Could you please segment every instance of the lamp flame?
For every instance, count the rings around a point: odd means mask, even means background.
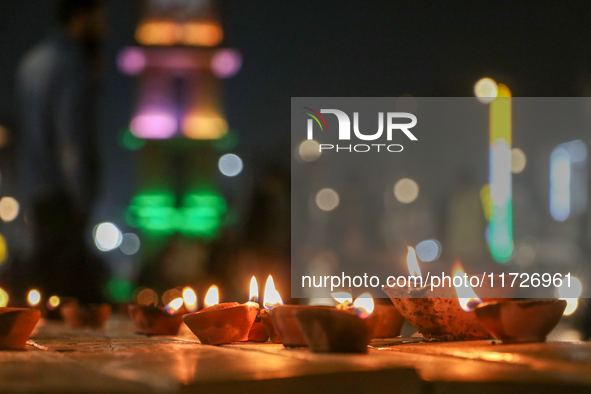
[[[39,291],[35,289],[32,289],[28,294],[27,301],[28,299],[28,304],[32,307],[34,307],[38,305],[41,299],[41,295]]]
[[[180,297],[173,300],[165,306],[165,309],[169,314],[174,315],[182,306],[184,302],[183,298]]]
[[[374,302],[372,296],[368,293],[363,293],[355,300],[353,304],[353,308],[357,311],[359,317],[363,319],[369,317],[372,313],[374,309]]]
[[[353,303],[353,299],[351,294],[347,292],[335,292],[331,293],[331,295],[338,303],[339,304],[351,305]]]
[[[413,247],[408,246],[407,263],[408,268],[409,272],[412,276],[417,276],[421,277],[422,275],[421,270],[418,264],[416,253]]]
[[[182,293],[182,298],[186,307],[188,312],[193,312],[197,310],[197,296],[193,289],[190,287],[184,287]]]
[[[282,305],[283,303],[281,296],[275,288],[273,279],[270,274],[265,285],[264,298],[264,305],[265,309],[270,309],[277,305]]]
[[[474,307],[483,301],[475,294],[468,280],[464,284],[464,278],[465,272],[462,266],[458,261],[454,265],[453,274],[454,278],[458,277],[462,278],[462,283],[460,286],[456,286],[456,280],[452,280],[457,294],[459,303],[462,309],[467,312],[471,312]]]
[[[47,308],[51,310],[55,310],[60,305],[61,301],[59,297],[55,295],[52,295],[48,300],[47,304]]]
[[[254,302],[258,302],[259,294],[257,281],[255,276],[254,275],[251,279],[250,284],[249,301]]]
[[[9,298],[8,294],[1,288],[0,289],[0,307],[6,307],[7,303],[8,305]]]
[[[209,288],[209,289],[204,300],[204,303],[205,307],[209,307],[215,305],[219,303],[219,291],[217,286],[213,285]]]

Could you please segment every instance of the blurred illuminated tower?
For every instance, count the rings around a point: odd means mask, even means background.
[[[225,221],[227,206],[217,186],[217,150],[229,147],[235,139],[230,132],[221,105],[219,78],[229,77],[237,73],[241,65],[241,57],[236,50],[218,48],[223,38],[223,30],[213,2],[209,0],[149,0],[144,3],[143,16],[136,29],[135,38],[140,46],[123,49],[118,58],[118,66],[122,72],[138,77],[136,101],[130,124],[123,137],[125,147],[139,150],[139,192],[132,200],[126,215],[128,224],[139,229],[142,237],[142,257],[144,261],[153,261],[175,233],[196,241],[207,241],[215,239]],[[195,279],[188,275],[185,280]]]

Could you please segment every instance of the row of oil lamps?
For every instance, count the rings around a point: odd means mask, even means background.
[[[316,352],[366,352],[371,338],[390,338],[398,336],[405,319],[419,330],[426,340],[468,340],[496,338],[506,342],[529,342],[544,341],[547,335],[558,323],[566,306],[566,301],[554,299],[514,300],[500,297],[479,299],[472,289],[443,287],[432,288],[427,284],[421,287],[410,284],[404,287],[383,287],[393,303],[389,305],[376,304],[367,292],[354,300],[349,293],[333,293],[337,307],[318,306],[284,305],[270,275],[265,287],[262,309],[258,302],[258,288],[256,278],[251,278],[249,300],[244,303],[233,302],[219,303],[219,292],[216,286],[210,287],[204,300],[205,308],[197,311],[197,296],[191,288],[185,288],[181,297],[175,298],[163,307],[136,303],[128,306],[128,313],[134,323],[136,332],[145,335],[176,335],[184,322],[203,344],[217,345],[245,341],[282,343],[286,347],[307,347]],[[35,308],[0,308],[0,349],[23,349],[42,312]],[[64,320],[72,326],[102,327],[112,311],[110,305],[81,306],[74,302],[61,302],[57,296],[51,296],[47,303],[47,312],[58,310]],[[420,276],[420,271],[414,250],[410,246],[406,261],[410,272]],[[29,304],[33,306],[40,303],[41,297],[38,291],[30,291]]]

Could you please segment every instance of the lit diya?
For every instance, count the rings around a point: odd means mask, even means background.
[[[258,313],[258,307],[250,303],[240,304],[236,302],[231,302],[219,304],[219,292],[217,286],[212,286],[208,291],[204,301],[206,308],[200,311],[183,315],[183,321],[198,338],[204,344],[216,345],[237,342],[243,342],[248,341],[250,331]]]
[[[556,326],[560,320],[567,305],[566,300],[552,299],[533,299],[531,300],[507,300],[483,303],[474,308],[474,313],[480,323],[491,335],[505,343],[545,342],[547,336]]]
[[[110,315],[112,310],[111,305],[107,304],[99,304],[81,305],[75,300],[67,302],[63,302],[59,309],[61,316],[67,324],[73,327],[81,327],[102,328],[106,322]]]
[[[410,285],[404,287],[392,286],[384,286],[383,290],[389,295],[391,300],[403,317],[411,323],[423,336],[426,340],[443,341],[488,339],[491,335],[481,325],[474,314],[470,312],[475,306],[482,302],[469,285],[456,287],[442,286],[431,288],[429,283],[425,283],[421,286],[412,286],[412,280]],[[407,264],[411,275],[421,278],[421,272],[413,247],[408,247]],[[507,289],[486,287],[488,281],[484,281],[483,287],[490,293],[494,290],[498,291],[499,298],[485,298],[484,301],[491,301],[502,300],[503,293]],[[458,263],[452,275],[464,277],[464,271]]]
[[[309,348],[314,352],[366,353],[369,342],[373,334],[374,326],[369,318],[372,314],[374,307],[373,299],[368,293],[364,293],[350,305],[340,304],[339,308],[304,308],[297,310],[295,314]]]
[[[27,341],[39,320],[41,313],[39,310],[31,308],[16,308],[0,307],[0,349],[15,350],[24,349]]]
[[[273,279],[270,274],[265,285],[264,299],[263,303],[264,309],[260,311],[261,319],[271,342],[276,343],[282,343],[282,338],[271,316],[271,310],[272,310],[283,305],[282,299],[279,293],[275,288]]]
[[[258,303],[258,286],[256,278],[253,276],[251,279],[250,286],[249,301],[246,303],[253,306],[257,309],[257,314],[249,332],[248,339],[249,341],[260,342],[265,342],[269,340],[269,335],[265,326],[264,325],[262,320],[260,307]]]
[[[152,304],[148,305],[132,304],[128,306],[128,313],[134,323],[136,333],[146,335],[176,335],[182,323],[182,317],[185,311],[184,302],[184,298],[176,298],[163,307],[159,307]]]

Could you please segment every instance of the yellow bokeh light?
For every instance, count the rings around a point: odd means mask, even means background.
[[[476,83],[474,87],[474,91],[475,95],[480,102],[485,103],[489,103],[497,97],[498,91],[498,86],[496,82],[490,78],[482,78]]]
[[[518,148],[513,148],[511,151],[511,172],[516,174],[522,172],[526,166],[527,161],[525,153],[520,149]]]
[[[314,140],[305,140],[298,146],[298,152],[299,156],[303,161],[310,162],[317,160],[321,156],[322,152],[320,150],[320,146],[318,142]]]
[[[0,235],[0,265],[1,265],[5,262],[6,262],[8,255],[8,250],[7,243],[5,238],[1,233]]]
[[[0,307],[6,307],[8,303],[9,299],[9,297],[7,293],[1,287],[0,289]]]
[[[18,215],[20,208],[19,204],[15,198],[9,197],[4,197],[0,199],[0,219],[6,222],[9,222],[15,219]]]
[[[183,44],[198,46],[215,46],[220,44],[223,39],[223,29],[218,24],[211,22],[206,22],[202,21],[198,22],[188,22],[182,26],[182,33],[181,40]]]
[[[181,37],[181,28],[175,21],[163,19],[161,20],[148,20],[140,23],[136,31],[135,38],[140,44],[147,45],[160,45],[169,46],[178,43]]]
[[[394,194],[396,198],[399,202],[407,204],[415,201],[419,194],[419,187],[417,183],[413,180],[408,178],[403,178],[396,183],[394,187]]]
[[[182,126],[183,132],[189,139],[212,140],[219,139],[226,135],[228,131],[228,124],[223,118],[217,115],[193,114],[189,114],[184,120]]]
[[[136,302],[140,305],[157,305],[158,303],[158,297],[157,293],[153,290],[148,288],[145,288],[140,291],[137,296]]]
[[[41,295],[39,291],[35,289],[32,289],[28,294],[28,295],[27,299],[30,306],[33,307],[39,304],[39,303],[41,299]]]
[[[54,295],[50,297],[47,303],[47,305],[48,309],[53,310],[57,308],[60,305],[61,301],[59,297],[55,295]]]
[[[324,188],[317,193],[316,198],[316,203],[319,208],[324,211],[331,211],[335,209],[339,205],[340,199],[338,193],[332,189],[328,188]]]

